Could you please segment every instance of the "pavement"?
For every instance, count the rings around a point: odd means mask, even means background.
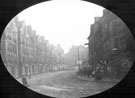
[[[77,76],[78,78],[79,79],[92,82],[102,82],[106,83],[104,82],[117,83],[121,81],[118,79],[113,79],[107,78],[103,78],[100,80],[95,80],[95,78],[91,77],[88,78],[87,76]]]
[[[31,77],[29,77],[27,76],[26,78],[28,82],[31,81],[37,80],[43,78],[44,78],[44,76],[52,73],[52,72],[46,72],[44,73],[35,75],[31,75]],[[21,78],[16,78],[17,81],[21,83]],[[56,72],[53,72],[53,74],[54,73]]]

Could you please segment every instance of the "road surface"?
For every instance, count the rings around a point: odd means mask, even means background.
[[[42,75],[37,77],[38,78],[28,80],[28,81],[30,85],[30,87],[29,88],[44,95],[60,98],[77,98],[90,96],[101,92],[107,89],[108,89],[114,85],[116,84],[112,83],[99,83],[87,81],[78,79],[76,73],[76,71],[74,70],[70,70],[72,71],[67,71],[55,72],[47,74]]]

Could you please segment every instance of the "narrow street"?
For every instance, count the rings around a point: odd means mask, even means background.
[[[77,78],[76,71],[77,70],[70,70],[72,71],[67,71],[55,72],[42,75],[34,78],[34,76],[32,79],[28,79],[28,81],[30,85],[30,87],[29,88],[44,95],[60,98],[77,98],[89,96],[96,94],[105,90],[113,86],[115,84],[113,83],[102,83],[104,82],[100,83],[93,82],[82,80]]]
[[[50,0],[50,2],[43,3],[37,7],[32,7],[32,9],[23,13],[18,13],[7,25],[3,30],[1,41],[1,47],[0,51],[4,67],[0,68],[3,77],[2,82],[3,83],[8,83],[11,90],[11,92],[7,92],[7,84],[3,87],[1,92],[6,95],[9,95],[9,97],[16,98],[11,96],[12,91],[19,95],[22,90],[18,90],[18,88],[22,88],[17,86],[18,94],[16,92],[16,86],[10,84],[11,76],[9,79],[4,75],[8,76],[7,70],[10,74],[10,75],[22,84],[26,86],[30,89],[41,94],[48,96],[59,98],[80,98],[94,95],[102,92],[111,88],[126,76],[130,70],[134,62],[135,58],[135,41],[133,36],[130,30],[123,21],[112,12],[98,5],[92,5],[92,3],[81,0],[75,0],[71,2],[73,0],[67,0],[64,3],[63,0]],[[7,11],[3,13],[7,16],[14,13]],[[19,5],[11,6],[14,8],[20,7],[21,2]],[[126,84],[124,88],[128,87],[129,82],[125,82]],[[23,90],[25,95],[30,94],[25,92],[27,90]],[[125,93],[126,89],[120,93]],[[12,90],[13,87],[15,90]],[[126,80],[130,80],[130,78]],[[129,88],[133,85],[129,86]]]

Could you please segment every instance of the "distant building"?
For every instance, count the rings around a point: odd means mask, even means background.
[[[77,65],[83,62],[83,61],[87,61],[88,59],[88,48],[81,45],[79,46],[73,46],[70,48],[68,53],[64,55],[66,56],[64,57],[65,59],[65,63],[68,65],[79,66]]]

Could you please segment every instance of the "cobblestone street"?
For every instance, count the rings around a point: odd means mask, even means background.
[[[78,78],[76,74],[76,70],[71,70],[73,71],[65,71],[49,73],[37,76],[34,77],[34,76],[30,79],[28,79],[28,84],[29,82],[30,86],[29,88],[44,95],[55,97],[62,98],[76,98],[90,96],[99,93],[108,89],[112,87],[117,82],[101,82],[89,81]]]

